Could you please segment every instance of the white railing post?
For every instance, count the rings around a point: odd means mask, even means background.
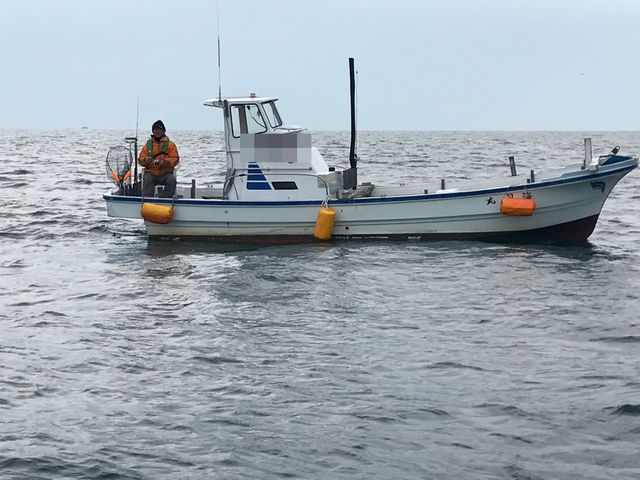
[[[583,167],[581,168],[586,169],[590,165],[592,158],[592,150],[591,137],[585,137],[584,140],[584,160]]]

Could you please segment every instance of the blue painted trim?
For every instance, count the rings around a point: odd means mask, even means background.
[[[593,179],[606,177],[622,173],[627,173],[635,169],[638,165],[633,165],[602,172],[598,172],[587,175],[576,176],[547,181],[512,186],[436,194],[427,194],[381,197],[366,197],[350,199],[330,200],[329,205],[336,206],[353,204],[378,203],[390,203],[436,199],[476,196],[505,193],[525,190],[530,191],[551,186],[589,181]],[[198,205],[208,205],[265,206],[310,205],[321,205],[322,200],[259,201],[215,200],[193,199],[179,199],[174,202],[175,205],[185,204]],[[124,196],[104,194],[103,199],[111,201],[141,203],[141,197]],[[152,198],[145,200],[157,203],[173,203],[172,199]]]
[[[271,185],[267,182],[247,182],[247,190],[271,190]]]
[[[613,155],[605,161],[602,165],[609,165],[632,159],[634,157],[630,156]]]

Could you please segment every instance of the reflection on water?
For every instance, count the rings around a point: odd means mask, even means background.
[[[234,243],[223,243],[213,242],[209,239],[192,240],[178,239],[158,239],[151,237],[147,239],[147,245],[145,251],[150,257],[158,257],[174,255],[185,255],[198,253],[203,254],[220,254],[256,251],[269,248],[268,246],[263,246],[250,244]]]

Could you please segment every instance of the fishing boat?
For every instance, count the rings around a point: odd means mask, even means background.
[[[620,154],[617,147],[605,155],[593,155],[590,138],[585,138],[583,161],[563,166],[546,173],[531,173],[525,178],[516,175],[514,162],[511,157],[512,177],[501,176],[494,181],[447,188],[443,181],[436,190],[425,185],[399,186],[358,183],[358,158],[356,148],[354,59],[350,59],[351,141],[348,168],[329,166],[305,129],[285,125],[277,107],[277,98],[250,94],[244,97],[219,97],[205,101],[206,106],[220,109],[223,115],[226,175],[223,183],[216,185],[198,182],[196,178],[185,184],[179,183],[175,195],[171,198],[141,196],[142,175],[134,159],[137,149],[137,138],[126,138],[128,145],[112,148],[107,156],[107,171],[117,187],[104,195],[109,216],[143,220],[149,237],[203,238],[224,242],[277,243],[355,239],[473,240],[568,243],[585,242],[593,232],[606,199],[616,184],[638,165],[638,156]]]

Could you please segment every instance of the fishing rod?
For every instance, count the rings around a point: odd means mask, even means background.
[[[134,141],[134,150],[133,161],[135,165],[134,168],[134,183],[138,180],[138,163],[136,159],[138,152],[138,144],[139,122],[140,100],[138,97],[137,101],[136,118],[136,127]]]

